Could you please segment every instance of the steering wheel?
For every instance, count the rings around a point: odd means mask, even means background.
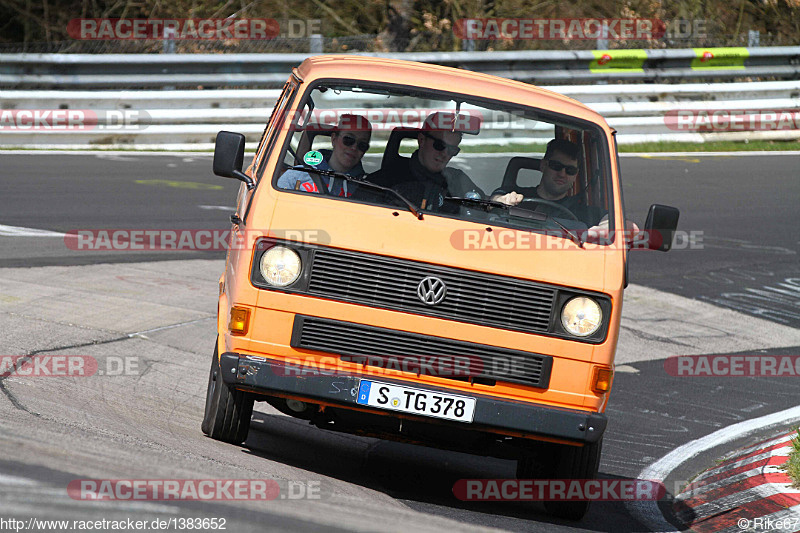
[[[552,207],[563,212],[563,213],[567,214],[569,218],[576,221],[580,221],[576,215],[570,210],[564,206],[556,202],[539,198],[527,198],[522,200],[520,204],[528,202],[534,203],[538,203],[543,205]]]

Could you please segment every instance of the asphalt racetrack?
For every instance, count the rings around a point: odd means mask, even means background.
[[[210,155],[112,153],[92,154],[0,153],[0,341],[4,356],[82,355],[98,361],[98,372],[90,378],[0,376],[0,507],[4,519],[118,520],[224,519],[227,531],[662,531],[622,502],[595,502],[584,520],[575,524],[550,517],[541,509],[509,503],[466,504],[453,497],[452,485],[461,478],[513,478],[515,463],[324,431],[257,403],[247,442],[235,447],[208,439],[199,430],[215,333],[217,280],[224,267],[224,252],[179,252],[81,251],[68,248],[62,235],[70,230],[113,228],[227,229],[239,182],[212,176]],[[681,238],[669,254],[636,250],[630,257],[630,286],[626,291],[614,387],[607,412],[609,418],[600,470],[601,479],[633,478],[672,450],[725,427],[797,407],[800,397],[797,377],[675,377],[664,370],[667,356],[690,354],[800,354],[800,230],[797,223],[800,188],[800,155],[776,154],[739,156],[622,156],[627,216],[641,225],[651,202],[679,207]],[[80,479],[269,479],[279,483],[282,496],[272,501],[84,501],[67,488]],[[671,494],[730,448],[785,431],[788,422],[691,457],[677,466],[664,483]],[[460,165],[469,172],[494,163],[492,156],[463,154]]]

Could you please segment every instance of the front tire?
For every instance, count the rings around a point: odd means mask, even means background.
[[[557,477],[567,479],[579,479],[583,480],[596,479],[599,467],[602,444],[602,440],[599,442],[585,445],[580,448],[563,446],[556,469]],[[577,521],[582,519],[588,511],[590,502],[586,500],[581,501],[548,501],[544,502],[545,509],[552,515],[569,520]]]
[[[254,400],[251,395],[228,387],[222,379],[219,363],[218,347],[215,346],[209,376],[204,416],[201,428],[204,434],[214,439],[234,444],[240,444],[245,441],[248,435]]]
[[[535,456],[525,456],[519,459],[517,465],[517,479],[577,479],[584,480],[597,479],[602,446],[602,438],[599,442],[578,447],[562,445],[543,445]],[[582,519],[588,511],[590,502],[586,500],[580,501],[543,501],[545,509],[551,515],[569,520],[577,521]]]

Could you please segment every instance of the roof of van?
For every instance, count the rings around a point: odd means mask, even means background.
[[[529,84],[483,73],[425,63],[379,57],[343,54],[314,56],[307,59],[297,68],[297,75],[305,81],[323,78],[366,80],[421,87],[532,106],[606,125],[602,116],[581,103],[558,93]]]

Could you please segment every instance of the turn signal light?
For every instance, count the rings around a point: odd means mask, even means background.
[[[592,388],[592,390],[598,393],[605,393],[609,391],[611,387],[613,376],[613,369],[601,367],[596,367],[594,373]]]
[[[248,328],[250,309],[239,307],[232,307],[230,313],[229,329],[232,335],[246,335]]]

